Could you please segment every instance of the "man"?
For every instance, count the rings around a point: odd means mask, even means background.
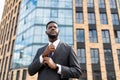
[[[61,41],[60,40],[58,37],[59,33],[58,24],[56,22],[52,21],[50,21],[46,26],[46,33],[48,36],[49,40],[49,44],[48,44],[45,46],[39,49],[38,50],[36,55],[32,63],[29,65],[28,70],[28,71],[31,76],[37,73],[38,71],[38,80],[69,80],[69,78],[79,78],[81,74],[81,69],[78,63],[76,55],[73,49],[72,48],[72,47],[65,43]]]

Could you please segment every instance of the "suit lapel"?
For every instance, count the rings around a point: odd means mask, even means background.
[[[60,41],[55,51],[53,57],[53,61],[57,55],[60,51],[61,50],[61,46],[62,42]]]

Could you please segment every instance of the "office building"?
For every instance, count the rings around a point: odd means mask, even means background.
[[[120,78],[120,0],[6,0],[5,3],[2,19],[0,25],[0,80],[37,80],[37,75],[30,77],[27,71],[27,66],[31,63],[37,51],[37,49],[45,45],[48,41],[45,32],[46,26],[45,28],[46,23],[52,20],[57,22],[59,26],[61,33],[60,31],[60,36],[59,38],[74,47],[75,51],[77,52],[77,56],[83,72],[83,74],[79,80],[119,80]]]

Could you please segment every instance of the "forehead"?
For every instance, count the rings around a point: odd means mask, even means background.
[[[55,23],[52,23],[48,24],[48,28],[50,26],[57,26],[55,27],[59,26]]]

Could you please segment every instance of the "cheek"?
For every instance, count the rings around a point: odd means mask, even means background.
[[[47,34],[50,32],[46,31],[46,35]]]
[[[51,30],[47,30],[46,33],[49,33],[50,31]]]
[[[57,28],[56,32],[59,33],[59,30]]]

